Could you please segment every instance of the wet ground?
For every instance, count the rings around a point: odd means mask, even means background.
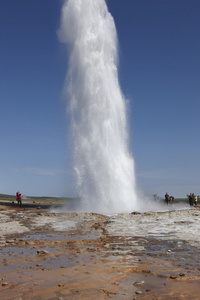
[[[115,216],[108,216],[91,213],[58,212],[47,206],[27,206],[19,208],[14,205],[10,206],[0,204],[0,299],[28,300],[33,299],[89,299],[128,299],[200,299],[200,240],[199,236],[200,224],[200,208],[160,212],[120,214]]]

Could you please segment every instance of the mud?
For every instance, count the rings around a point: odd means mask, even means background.
[[[112,216],[108,216],[92,213],[61,212],[46,206],[26,206],[19,208],[14,205],[9,205],[0,204],[0,299],[22,300],[37,299],[85,299],[89,300],[100,299],[167,299],[200,299],[200,268],[199,257],[200,241],[199,237],[200,213],[200,208],[175,211],[123,214]]]

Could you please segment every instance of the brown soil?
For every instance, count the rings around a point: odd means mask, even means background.
[[[129,300],[138,299],[200,299],[200,277],[199,250],[184,243],[184,247],[177,248],[173,240],[165,241],[158,238],[149,238],[114,236],[108,235],[105,228],[109,217],[97,214],[92,214],[92,219],[84,217],[77,227],[70,230],[56,231],[47,226],[33,227],[32,222],[34,217],[44,218],[52,214],[41,206],[39,211],[36,207],[28,207],[4,206],[0,205],[1,212],[6,215],[8,224],[13,220],[20,219],[20,224],[24,225],[32,231],[6,235],[1,241],[0,252],[0,299],[4,300],[11,299],[21,300],[38,299],[79,299],[83,300],[108,299],[125,299]],[[135,251],[131,250],[130,245],[136,244]],[[38,253],[39,250],[47,250],[47,253]],[[31,214],[31,218],[26,217]]]

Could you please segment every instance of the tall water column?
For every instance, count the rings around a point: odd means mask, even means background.
[[[104,0],[69,0],[64,3],[62,10],[61,25],[58,34],[61,42],[66,43],[69,57],[69,66],[66,81],[66,97],[69,101],[69,106],[71,114],[71,127],[73,138],[73,153],[74,169],[76,176],[76,182],[77,190],[81,199],[81,206],[79,209],[90,212],[113,213],[130,211],[136,208],[137,204],[137,200],[134,167],[134,161],[128,149],[128,138],[126,108],[125,100],[121,91],[118,79],[118,46],[117,35],[114,21],[111,15],[108,11],[107,6]]]

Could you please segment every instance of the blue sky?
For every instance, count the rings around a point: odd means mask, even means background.
[[[200,106],[200,4],[199,0],[106,0],[109,10],[114,18],[118,34],[119,44],[119,77],[122,90],[129,103],[128,121],[129,119],[130,148],[135,160],[137,182],[144,192],[152,194],[157,192],[161,197],[167,192],[177,197],[184,197],[190,191],[200,195],[200,184],[199,180],[200,164],[199,118]],[[71,163],[69,135],[69,116],[66,116],[66,104],[62,96],[62,91],[67,69],[67,56],[63,45],[59,43],[56,32],[59,28],[62,0],[0,0],[0,35],[1,39],[0,56],[0,135],[1,139],[0,156],[0,193],[14,194],[18,189],[25,195],[73,196],[70,168]]]

